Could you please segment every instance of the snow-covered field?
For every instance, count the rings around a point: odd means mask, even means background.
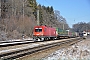
[[[88,38],[78,43],[67,48],[63,48],[57,51],[56,51],[53,53],[44,58],[41,59],[44,60],[90,60],[90,38]]]

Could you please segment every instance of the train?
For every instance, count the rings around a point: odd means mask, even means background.
[[[77,35],[77,33],[75,32],[71,32],[68,30],[64,30],[57,27],[52,27],[44,25],[40,26],[35,26],[33,32],[33,39],[36,41],[38,41],[51,40],[63,38],[76,37]]]

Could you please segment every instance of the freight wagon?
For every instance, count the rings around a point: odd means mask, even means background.
[[[59,29],[61,28],[56,28],[57,38],[67,38],[68,36],[68,31],[67,30]]]

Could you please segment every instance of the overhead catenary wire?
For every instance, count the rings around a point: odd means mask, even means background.
[[[51,3],[50,3],[46,0],[45,0],[48,4],[52,6]]]

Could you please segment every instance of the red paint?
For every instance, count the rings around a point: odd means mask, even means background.
[[[34,28],[33,35],[36,36],[56,36],[56,29],[51,27],[45,26],[35,26]],[[42,29],[42,31],[36,31],[36,29],[39,30],[37,29]]]

